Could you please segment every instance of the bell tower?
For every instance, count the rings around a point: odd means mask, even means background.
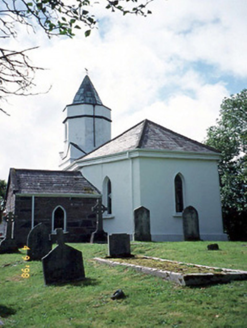
[[[60,168],[65,169],[70,164],[77,159],[84,156],[93,150],[111,139],[111,110],[105,106],[103,104],[88,75],[86,75],[83,80],[73,100],[72,104],[66,106],[64,110],[64,118],[63,122],[64,126],[64,151],[60,153],[61,159]]]

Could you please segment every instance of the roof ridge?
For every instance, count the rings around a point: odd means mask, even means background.
[[[139,139],[136,147],[134,148],[141,148],[141,146],[143,139],[145,135],[145,131],[148,123],[149,122],[146,118],[145,120],[141,121],[144,122],[142,130],[140,134],[140,138]]]

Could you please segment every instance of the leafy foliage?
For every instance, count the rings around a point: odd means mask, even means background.
[[[6,181],[4,180],[0,180],[0,197],[4,198],[6,190]]]
[[[220,118],[215,126],[210,127],[207,132],[207,137],[206,144],[220,150],[222,154],[222,158],[219,164],[219,172],[220,176],[223,216],[225,227],[231,240],[247,240],[247,154],[246,156],[247,148],[247,88],[239,93],[223,100],[220,112]]]
[[[24,25],[29,30],[35,31],[38,26],[50,37],[54,35],[61,36],[73,37],[76,31],[84,26],[84,33],[87,38],[90,34],[92,29],[97,27],[98,20],[93,13],[93,8],[98,5],[103,4],[104,8],[113,12],[118,11],[124,15],[129,14],[134,14],[144,16],[152,12],[146,8],[152,0],[121,0],[117,1],[103,0],[99,2],[95,2],[91,0],[72,0],[68,1],[54,0],[2,0],[0,10],[0,39],[7,39],[17,37],[19,25]],[[11,49],[6,49],[0,46],[0,100],[5,99],[9,95],[20,95],[24,96],[30,94],[30,90],[34,85],[34,79],[36,70],[41,68],[32,65],[26,53],[26,52],[35,48],[26,49],[19,51]],[[0,110],[6,113],[1,107]]]
[[[4,200],[6,189],[6,181],[4,180],[0,180],[0,224],[2,221],[2,214],[4,210],[5,204]]]

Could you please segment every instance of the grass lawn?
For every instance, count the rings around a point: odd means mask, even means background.
[[[0,254],[1,289],[0,310],[1,319],[4,323],[4,328],[12,327],[25,328],[38,328],[47,327],[52,328],[75,327],[79,328],[94,327],[144,327],[172,327],[227,328],[234,327],[247,328],[247,281],[236,281],[228,284],[197,288],[182,287],[153,276],[145,275],[123,267],[111,267],[99,264],[92,260],[93,257],[105,257],[107,253],[107,245],[87,244],[69,244],[83,252],[85,271],[87,279],[82,282],[60,286],[44,286],[41,262],[26,262],[21,258],[27,254],[23,251],[19,254]],[[207,251],[208,242],[152,243],[154,242],[140,243],[136,242],[131,244],[131,249],[133,254],[153,256],[197,264],[235,269],[247,270],[247,242],[218,242],[221,251]],[[126,295],[126,299],[112,301],[110,297],[120,287]],[[22,271],[26,265],[30,266],[30,278],[21,278]]]

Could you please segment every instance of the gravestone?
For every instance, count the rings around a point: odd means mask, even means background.
[[[207,244],[207,249],[210,250],[219,250],[219,245],[217,244],[209,244],[208,246]]]
[[[124,234],[114,234],[108,235],[108,256],[111,257],[129,257],[131,256],[130,245],[130,235],[128,234],[122,233]]]
[[[49,237],[49,231],[47,227],[42,223],[40,223],[34,227],[29,233],[27,239],[27,246],[31,249],[27,250],[27,256],[29,256],[31,261],[33,260],[37,260],[39,261],[52,250],[52,243]]]
[[[5,238],[1,241],[0,246],[0,253],[13,253],[18,252],[18,248],[15,239],[13,238],[14,224],[14,216],[12,212],[9,212],[7,216],[5,218],[6,223],[6,227]]]
[[[55,249],[51,250],[46,256],[42,258],[43,271],[44,279],[46,285],[72,282],[79,281],[85,279],[85,275],[83,263],[82,252],[79,251],[65,244],[64,243],[64,239],[63,232],[62,228],[59,228],[55,230],[56,232],[56,238],[58,245]]]
[[[134,240],[139,241],[151,241],[150,224],[150,211],[146,208],[142,206],[134,210],[134,230],[135,228],[134,235]]]
[[[90,241],[90,243],[106,243],[107,241],[107,234],[103,229],[103,214],[106,210],[107,208],[102,204],[102,200],[100,197],[97,201],[96,205],[92,208],[92,211],[96,213],[97,222],[96,223],[96,231],[92,233]]]
[[[198,241],[200,240],[199,225],[198,213],[196,209],[192,206],[189,206],[185,208],[182,215],[183,217],[183,222],[184,240],[187,241]]]

